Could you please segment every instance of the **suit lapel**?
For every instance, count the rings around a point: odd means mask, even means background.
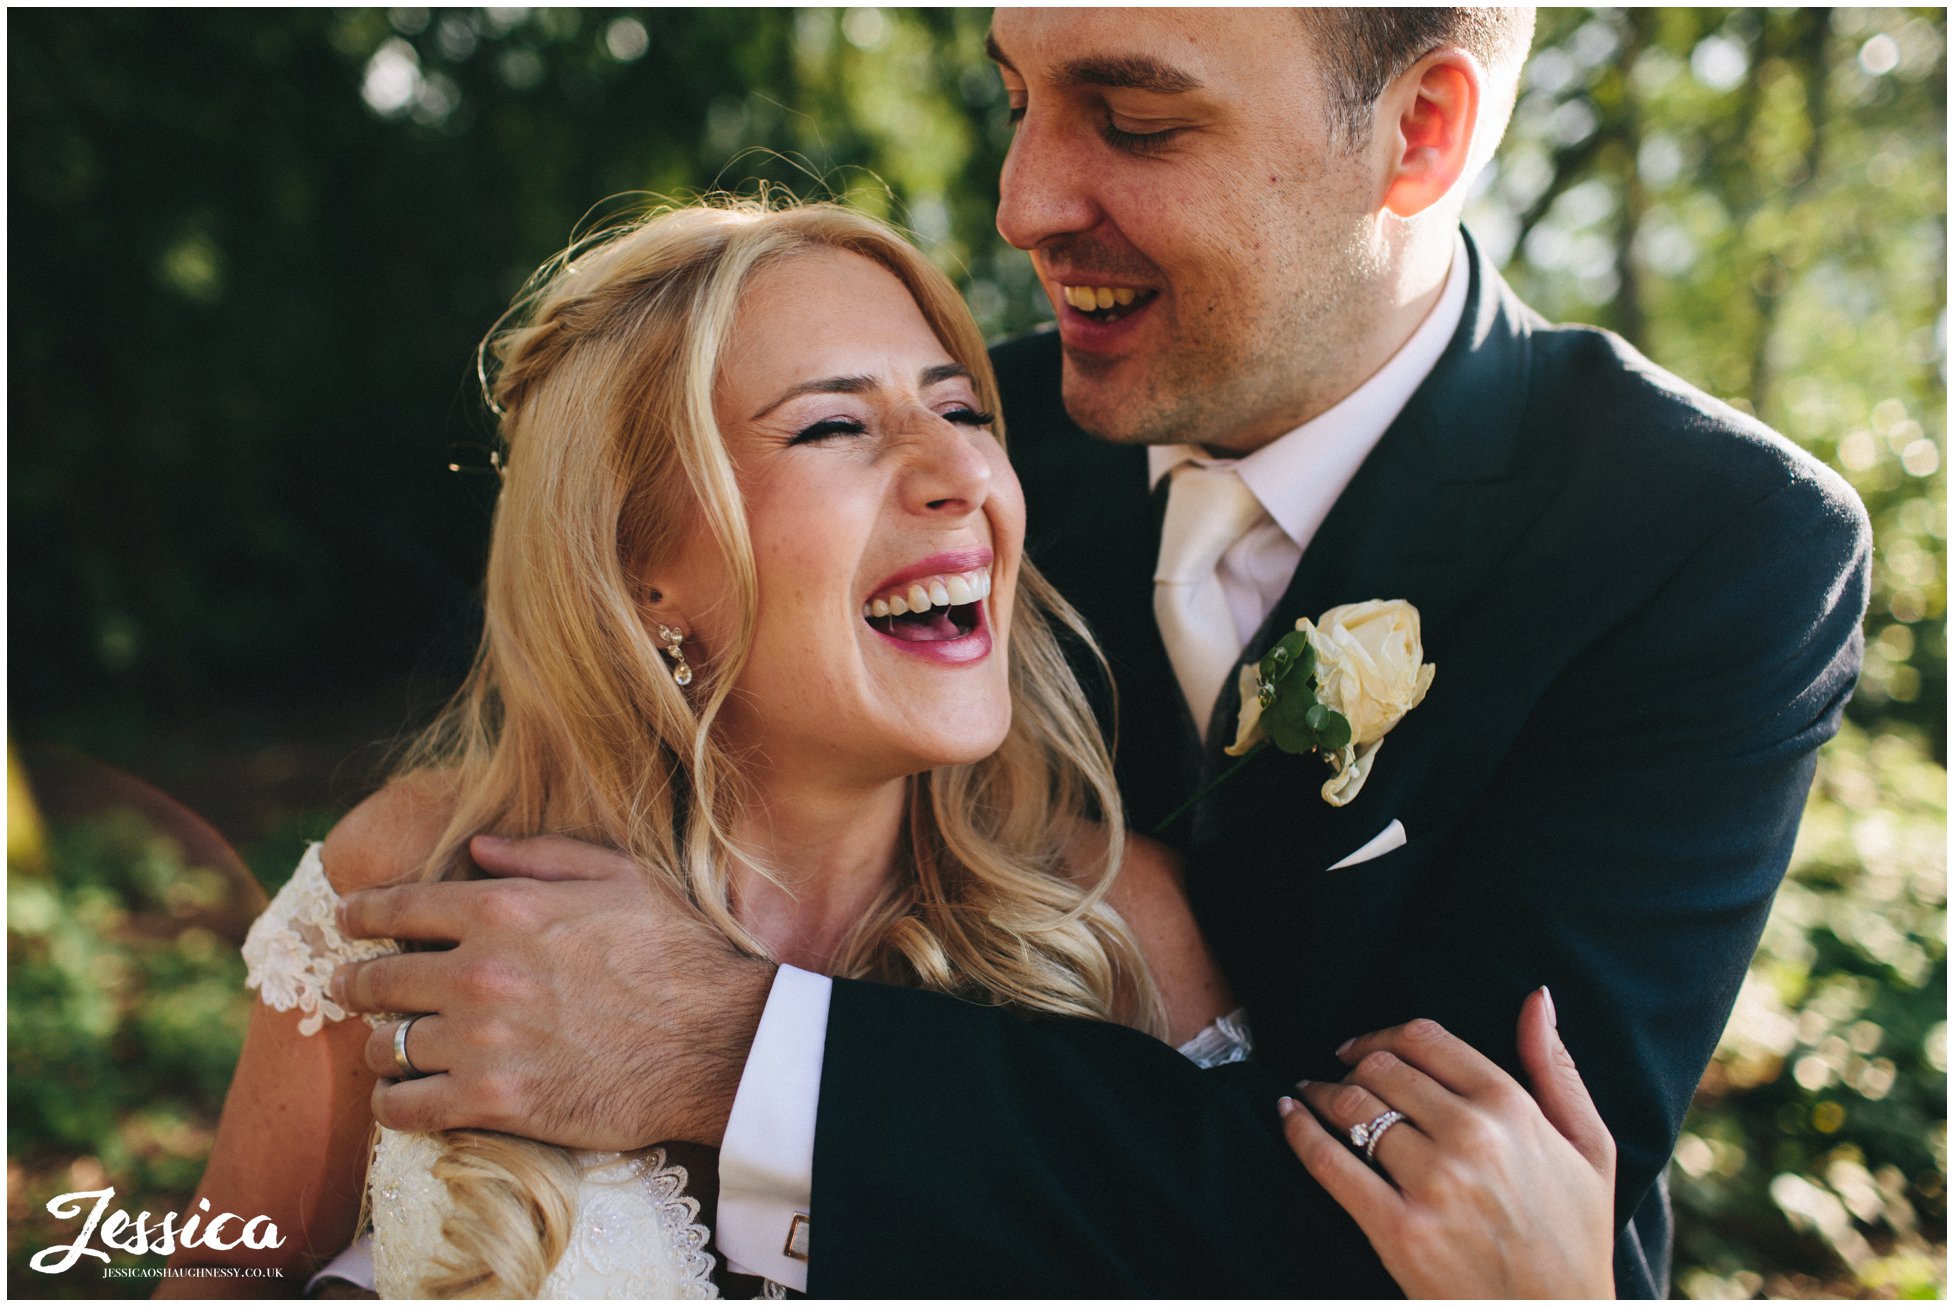
[[[1472,279],[1462,321],[1446,351],[1352,479],[1309,544],[1282,598],[1242,656],[1258,658],[1301,617],[1315,618],[1332,606],[1372,599],[1406,599],[1420,609],[1427,659],[1443,667],[1446,640],[1463,605],[1545,505],[1555,481],[1545,457],[1525,441],[1530,315],[1467,239]],[[1319,804],[1313,795],[1298,823],[1305,838],[1301,856],[1312,858],[1350,836],[1356,814]],[[1233,739],[1240,704],[1235,677],[1229,678],[1206,743],[1206,770],[1210,774],[1229,761],[1220,750]],[[1195,835],[1211,835],[1219,813],[1203,812]],[[1320,851],[1309,846],[1312,833],[1329,842]]]

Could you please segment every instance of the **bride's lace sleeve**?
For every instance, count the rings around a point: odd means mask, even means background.
[[[306,1014],[298,1026],[302,1034],[315,1035],[326,1021],[340,1022],[350,1015],[330,996],[329,981],[337,966],[399,951],[393,940],[345,939],[336,927],[335,910],[340,899],[325,874],[319,843],[309,845],[295,873],[250,928],[241,953],[247,965],[246,985],[256,989],[264,1002],[277,1011],[301,1010]]]
[[[1245,1010],[1239,1007],[1213,1021],[1177,1050],[1203,1070],[1246,1060],[1253,1054],[1253,1037],[1249,1027]]]

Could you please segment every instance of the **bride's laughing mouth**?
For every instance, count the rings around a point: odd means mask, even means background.
[[[965,664],[980,661],[989,653],[992,642],[987,612],[992,583],[992,551],[981,549],[935,555],[884,579],[861,604],[861,619],[882,640],[906,653],[947,664]]]

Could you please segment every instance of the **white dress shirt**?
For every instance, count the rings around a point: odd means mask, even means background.
[[[1217,459],[1197,444],[1149,447],[1150,487],[1185,459],[1234,466],[1266,514],[1224,552],[1217,569],[1241,643],[1245,646],[1279,601],[1307,545],[1365,459],[1443,354],[1462,318],[1470,279],[1467,251],[1460,236],[1440,297],[1407,341],[1361,386],[1322,414],[1239,460]],[[725,1133],[720,1160],[721,1187],[715,1237],[731,1268],[805,1291],[807,1262],[783,1253],[794,1214],[809,1212],[816,1114],[831,980],[783,965],[770,994]]]

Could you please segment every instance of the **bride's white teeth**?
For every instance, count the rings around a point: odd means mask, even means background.
[[[864,616],[875,618],[925,613],[937,608],[957,607],[984,600],[992,594],[993,584],[989,571],[980,569],[964,573],[942,575],[925,578],[889,595],[871,600],[864,605]]]

